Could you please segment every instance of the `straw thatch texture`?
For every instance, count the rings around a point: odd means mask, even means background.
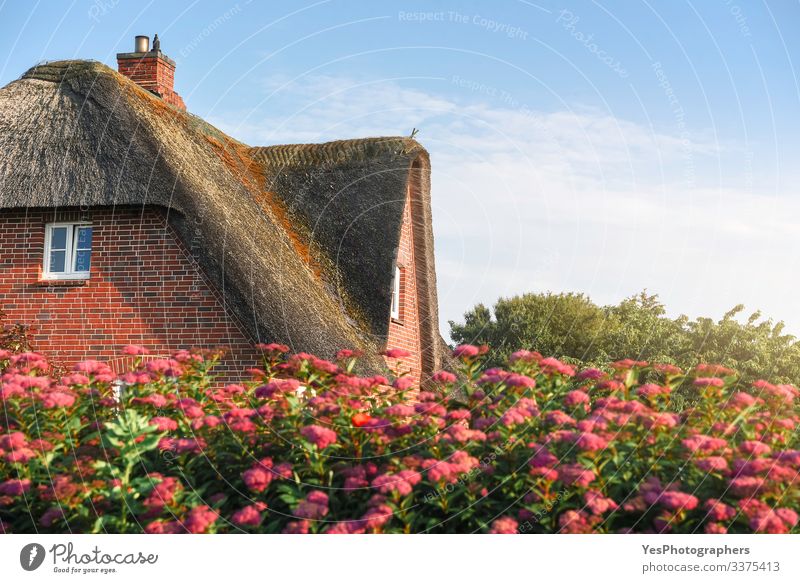
[[[63,61],[36,66],[0,91],[0,208],[108,206],[124,204],[158,205],[170,209],[170,219],[197,261],[223,294],[243,324],[259,340],[287,342],[292,348],[328,356],[341,347],[356,347],[373,354],[382,349],[386,334],[393,262],[399,238],[405,191],[411,183],[420,234],[419,251],[425,281],[420,282],[425,295],[423,343],[432,348],[425,369],[429,373],[438,363],[442,345],[438,336],[429,193],[429,163],[426,151],[415,141],[403,138],[377,138],[324,144],[249,148],[188,113],[174,109],[103,64],[84,61]],[[368,364],[377,369],[381,361],[375,356]]]

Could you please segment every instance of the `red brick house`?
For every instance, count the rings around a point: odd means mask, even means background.
[[[413,354],[403,364],[423,379],[439,368],[446,348],[439,334],[431,220],[429,155],[414,139],[397,137],[359,139],[319,144],[249,147],[187,112],[173,85],[175,65],[155,44],[151,51],[145,38],[137,38],[137,52],[118,54],[119,73],[95,61],[59,61],[36,66],[0,91],[0,305],[8,320],[33,324],[35,348],[67,364],[86,358],[113,359],[125,344],[142,344],[158,355],[189,347],[226,347],[222,371],[238,371],[256,361],[255,342],[286,342],[292,349],[331,357],[341,348],[357,348],[367,353],[365,366],[376,371],[385,365],[378,353],[387,348],[405,348]]]

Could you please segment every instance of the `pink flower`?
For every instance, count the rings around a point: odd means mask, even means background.
[[[800,468],[800,450],[786,450],[784,451],[776,452],[775,459],[793,466],[796,468]],[[0,447],[2,447],[2,442],[0,442]]]
[[[300,502],[295,510],[296,517],[312,520],[320,520],[328,514],[328,506],[329,500],[327,494],[319,490],[312,491]]]
[[[668,395],[671,391],[670,387],[666,386],[662,386],[657,384],[652,383],[648,383],[640,386],[637,390],[637,394],[641,397],[648,398],[652,398],[661,395]]]
[[[36,453],[32,450],[26,447],[16,449],[11,452],[6,454],[5,458],[8,462],[13,463],[26,463],[32,459],[36,458]]]
[[[148,404],[155,408],[164,408],[167,404],[167,399],[162,395],[158,393],[154,393],[146,397],[133,399],[139,403]]]
[[[250,526],[255,527],[261,525],[262,519],[261,511],[266,507],[263,503],[249,505],[244,507],[234,513],[231,518],[231,522],[236,525],[241,527]]]
[[[710,376],[729,376],[735,374],[735,371],[718,364],[712,364],[700,363],[695,368],[696,372]]]
[[[174,534],[183,533],[186,531],[178,521],[169,521],[157,520],[147,524],[144,529],[145,534]]]
[[[40,524],[46,528],[51,527],[56,521],[64,516],[61,507],[52,507],[47,510],[43,514],[40,519]]]
[[[457,379],[456,375],[448,371],[441,370],[435,373],[431,377],[433,382],[437,384],[447,384],[456,383]]]
[[[575,443],[578,448],[583,451],[594,452],[602,450],[608,447],[608,441],[605,439],[595,434],[586,432],[582,432],[576,436]]]
[[[112,372],[110,368],[107,364],[94,360],[88,360],[77,363],[73,368],[73,371],[83,373],[90,375],[107,374]]]
[[[712,498],[704,502],[704,506],[708,511],[708,516],[711,520],[718,521],[725,521],[732,520],[737,514],[736,510],[732,507],[716,499]]]
[[[90,378],[83,374],[79,373],[72,373],[61,378],[61,383],[66,386],[81,385],[87,385],[91,382]]]
[[[745,441],[740,444],[739,449],[744,453],[754,456],[767,455],[771,452],[771,448],[766,444],[759,441]]]
[[[288,523],[282,532],[285,534],[309,534],[310,522],[307,520],[301,520],[299,521],[295,521]]]
[[[741,476],[733,479],[729,482],[730,491],[734,496],[745,497],[753,497],[760,493],[765,484],[765,479],[753,476]]]
[[[0,484],[0,494],[11,496],[19,496],[29,491],[31,484],[31,479],[10,479]]]
[[[511,354],[509,358],[509,363],[514,363],[519,361],[526,362],[538,362],[542,358],[540,353],[526,350],[520,350]]]
[[[148,349],[142,346],[136,345],[126,345],[122,350],[122,354],[132,356],[146,355],[151,353]]]
[[[396,379],[393,384],[394,388],[400,391],[404,391],[409,389],[414,386],[415,383],[413,378],[405,376],[406,377],[401,377]]]
[[[654,364],[653,367],[656,370],[667,376],[681,375],[683,371],[678,367],[674,365],[670,364]]]
[[[148,513],[154,516],[158,514],[167,505],[172,504],[176,493],[183,489],[179,481],[174,477],[164,477],[160,474],[155,473],[148,476],[152,479],[160,481],[154,485],[149,495],[143,502],[143,506],[148,509]]]
[[[749,525],[754,532],[758,532],[770,534],[784,534],[788,533],[789,529],[785,523],[778,514],[769,509],[753,513],[750,517]]]
[[[272,467],[272,472],[277,479],[291,479],[293,475],[293,465],[289,462],[282,462]]]
[[[667,509],[675,511],[686,510],[692,510],[698,506],[699,500],[694,496],[690,494],[678,491],[665,491],[659,497],[658,502]]]
[[[407,405],[401,404],[397,404],[389,407],[385,410],[385,414],[392,416],[396,416],[405,417],[414,415],[415,411],[414,407]]]
[[[51,409],[59,407],[70,407],[75,403],[76,397],[72,394],[59,391],[54,391],[42,394],[42,404],[45,409]]]
[[[725,472],[729,469],[727,460],[723,457],[717,456],[709,456],[711,457],[701,458],[693,460],[696,466],[701,470],[708,473],[713,472]]]
[[[612,499],[604,496],[602,493],[594,490],[589,490],[584,493],[584,501],[586,505],[593,514],[600,515],[610,510],[616,510],[618,507],[617,503]]]
[[[777,386],[772,390],[766,392],[773,398],[787,404],[791,404],[794,399],[798,396],[798,391],[794,386],[782,384]]]
[[[575,425],[575,420],[570,416],[564,412],[559,410],[549,411],[545,416],[545,421],[552,424],[557,425]]]
[[[455,358],[460,358],[465,359],[474,358],[480,354],[480,349],[474,345],[464,344],[465,345],[460,345],[455,348],[452,353]]]
[[[724,525],[719,523],[712,522],[708,523],[704,526],[704,532],[707,534],[727,534],[728,530]]]
[[[205,446],[204,440],[197,438],[181,438],[175,439],[164,437],[159,443],[159,447],[163,450],[170,450],[178,454],[191,453],[198,453],[202,451]]]
[[[595,473],[580,464],[566,464],[558,467],[558,479],[566,485],[574,485],[578,487],[587,487],[596,477]]]
[[[12,450],[15,449],[25,447],[27,443],[25,435],[21,432],[13,432],[0,436],[0,449]]]
[[[448,420],[452,420],[456,421],[461,420],[467,420],[471,418],[471,414],[469,410],[465,409],[456,409],[458,410],[449,411],[446,416]]]
[[[442,416],[446,415],[446,409],[443,405],[428,401],[418,403],[414,406],[415,412],[420,414],[434,416]]]
[[[610,379],[601,382],[596,385],[598,389],[611,392],[616,392],[625,390],[625,384],[617,380]]]
[[[518,522],[513,518],[509,516],[504,516],[493,521],[488,534],[518,534]]]
[[[159,432],[164,432],[177,430],[179,424],[174,420],[168,417],[154,417],[150,419],[149,424],[157,427]]]
[[[515,373],[512,373],[505,377],[503,381],[506,385],[510,387],[525,388],[534,388],[536,384],[535,380],[527,376]]]
[[[398,474],[382,474],[373,480],[372,481],[372,487],[382,494],[391,494],[392,492],[396,492],[401,496],[408,496],[414,488],[413,485]],[[418,476],[420,475],[415,472],[411,472]]]
[[[336,357],[337,360],[346,360],[363,356],[361,351],[346,349],[341,349],[343,350],[338,351]]]
[[[701,434],[700,434],[687,438],[683,439],[681,443],[687,449],[692,452],[708,453],[727,447],[727,440],[720,438],[716,438]]]
[[[334,431],[318,425],[311,425],[301,429],[300,432],[303,437],[313,444],[320,450],[322,450],[336,442],[338,436]]]
[[[644,414],[640,415],[641,422],[646,428],[651,429],[663,428],[670,429],[678,425],[679,418],[676,414],[670,413],[658,413],[650,415]]]
[[[397,348],[387,349],[387,350],[383,352],[383,355],[390,358],[394,358],[398,359],[407,358],[413,355],[412,353],[406,350]]]
[[[252,491],[259,493],[264,491],[269,485],[272,479],[272,473],[267,469],[259,467],[254,467],[243,472],[242,477],[246,486]]]
[[[525,422],[531,415],[526,411],[513,407],[511,407],[503,413],[500,419],[501,424],[507,427],[511,427]]]
[[[364,528],[373,531],[375,531],[383,527],[393,517],[393,511],[391,507],[385,504],[377,504],[368,510],[362,517],[360,521],[364,526]]]
[[[756,398],[749,394],[744,392],[737,392],[731,397],[730,401],[730,405],[736,408],[741,409],[749,407],[756,403]]]
[[[774,511],[787,526],[787,527],[792,528],[796,526],[799,518],[797,512],[789,508],[781,507],[783,508],[778,508]]]
[[[628,370],[634,368],[640,368],[648,366],[648,362],[644,361],[636,361],[632,359],[628,358],[611,363],[611,366],[617,370]]]
[[[263,352],[272,353],[285,353],[289,351],[289,347],[287,345],[278,343],[270,343],[268,344],[260,343],[256,344],[256,348]]]
[[[204,533],[209,527],[215,523],[218,518],[218,513],[210,508],[206,505],[201,505],[191,509],[183,522],[183,526],[189,533],[196,534]]]
[[[585,369],[579,373],[576,378],[580,381],[591,380],[598,380],[604,377],[605,373],[599,369],[593,368]]]
[[[300,388],[300,382],[296,379],[274,379],[267,384],[259,387],[255,391],[255,396],[259,398],[270,398],[277,394],[294,393]]]
[[[559,516],[559,533],[570,534],[585,534],[593,532],[593,521],[588,517],[586,513],[582,511],[568,510]]]
[[[148,361],[145,365],[145,368],[148,372],[165,377],[178,377],[183,373],[183,369],[180,363],[174,359],[156,359]]]
[[[413,486],[419,484],[423,477],[417,472],[412,470],[405,469],[407,470],[402,470],[395,475],[399,478],[404,480]]]
[[[543,447],[537,449],[536,454],[530,459],[529,463],[533,468],[546,467],[553,467],[559,462],[558,458],[549,451]]]
[[[177,351],[172,354],[172,359],[179,363],[187,364],[204,362],[204,358],[202,355],[194,353],[184,349],[182,349]]]
[[[591,402],[588,394],[582,391],[578,390],[574,390],[569,392],[568,392],[564,399],[564,404],[568,407],[576,408],[580,405],[587,405]]]
[[[714,377],[700,377],[695,379],[693,385],[700,387],[706,387],[710,386],[717,387],[723,387],[725,383],[723,379]]]
[[[449,463],[444,461],[433,459],[425,459],[422,464],[422,468],[426,473],[427,479],[431,482],[437,482],[448,479],[451,475],[451,468]]]
[[[575,368],[562,362],[557,359],[550,357],[552,358],[545,358],[538,362],[542,372],[546,374],[555,374],[555,373],[571,377],[575,375]]]

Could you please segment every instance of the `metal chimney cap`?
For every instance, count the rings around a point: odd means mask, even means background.
[[[149,44],[150,40],[148,36],[142,35],[137,35],[135,38],[135,48],[134,52],[139,53],[146,53],[150,51]]]

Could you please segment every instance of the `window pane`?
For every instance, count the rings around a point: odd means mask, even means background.
[[[80,250],[76,252],[75,267],[74,272],[88,272],[90,268],[90,262],[91,250]]]
[[[399,267],[396,267],[392,290],[391,305],[391,318],[400,319],[400,285],[401,271]]]
[[[65,272],[66,251],[63,250],[59,251],[55,250],[51,250],[50,255],[49,271],[52,273],[61,273]]]
[[[67,227],[54,227],[51,231],[51,249],[63,250],[67,248]]]
[[[92,239],[92,227],[79,227],[77,234],[77,240],[76,249],[91,249]]]

